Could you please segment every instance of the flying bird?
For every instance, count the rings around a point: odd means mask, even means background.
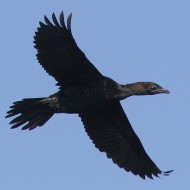
[[[164,93],[169,94],[168,90],[153,82],[139,82],[122,85],[107,77],[101,74],[80,49],[74,39],[71,30],[71,22],[72,14],[69,14],[66,25],[64,19],[64,13],[62,12],[58,20],[53,12],[52,18],[53,23],[44,15],[45,22],[40,22],[34,37],[34,46],[37,50],[37,60],[47,73],[56,79],[59,88],[58,92],[48,97],[36,98],[27,98],[20,101],[14,102],[7,114],[6,118],[16,116],[10,123],[13,126],[10,128],[16,128],[21,126],[23,130],[27,129],[31,130],[37,127],[41,127],[56,113],[63,113],[78,114],[82,121],[86,132],[95,145],[101,152],[105,152],[108,158],[111,158],[115,164],[129,172],[139,176],[144,179],[147,177],[153,179],[153,176],[159,177],[160,174],[167,176],[172,170],[164,172],[159,169],[147,154],[140,140],[134,131],[120,103],[120,101],[131,96],[140,95],[154,95]]]

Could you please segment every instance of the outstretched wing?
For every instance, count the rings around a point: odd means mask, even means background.
[[[92,140],[96,147],[101,151],[106,153],[108,157],[112,159],[114,163],[118,165],[119,167],[123,168],[127,171],[131,171],[133,174],[138,175],[144,179],[145,179],[145,175],[146,176],[152,179],[152,175],[157,176],[158,178],[158,174],[168,175],[171,171],[166,172],[162,172],[154,163],[147,154],[140,141],[138,137],[135,133],[131,126],[129,121],[122,108],[119,102],[113,102],[101,107],[86,111],[79,114],[85,127],[86,132]]]
[[[52,24],[45,15],[45,24],[40,21],[40,26],[35,34],[34,39],[35,48],[36,48],[38,52],[37,54],[37,58],[39,62],[46,71],[48,73],[56,79],[58,83],[61,87],[78,83],[82,81],[94,81],[99,80],[102,76],[101,74],[95,67],[86,57],[84,53],[80,50],[75,41],[72,35],[71,28],[71,20],[72,14],[69,15],[67,22],[67,28],[64,21],[64,16],[63,11],[60,15],[60,24],[57,20],[53,12],[52,18],[53,22]]]

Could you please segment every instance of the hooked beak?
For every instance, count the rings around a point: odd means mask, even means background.
[[[159,93],[163,93],[168,94],[170,93],[169,90],[165,89],[166,88],[161,88],[159,91]]]

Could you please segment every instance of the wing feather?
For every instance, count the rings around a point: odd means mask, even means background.
[[[167,172],[162,172],[155,164],[150,158],[147,154],[140,140],[132,128],[130,123],[121,106],[119,102],[112,102],[112,103],[80,113],[79,114],[85,127],[86,132],[92,140],[96,147],[101,151],[106,153],[108,158],[111,158],[115,164],[122,168],[123,168],[127,171],[131,171],[134,175],[138,175],[145,180],[145,176],[152,179],[154,174],[154,176],[158,177],[158,174],[167,174]]]
[[[57,80],[59,86],[64,87],[69,85],[78,84],[82,82],[88,81],[95,81],[100,79],[103,77],[99,71],[95,67],[87,58],[84,53],[80,50],[75,41],[72,35],[71,28],[71,22],[72,14],[70,14],[67,20],[67,28],[65,25],[63,12],[62,12],[58,21],[54,13],[52,15],[53,24],[45,15],[44,17],[45,23],[41,22],[34,37],[34,42],[35,46],[34,46],[37,50],[37,58],[39,62],[46,71],[48,73],[52,76]]]

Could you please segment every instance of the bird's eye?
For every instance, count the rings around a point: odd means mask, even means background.
[[[150,90],[153,91],[157,90],[157,86],[153,85],[154,86],[151,86]]]

